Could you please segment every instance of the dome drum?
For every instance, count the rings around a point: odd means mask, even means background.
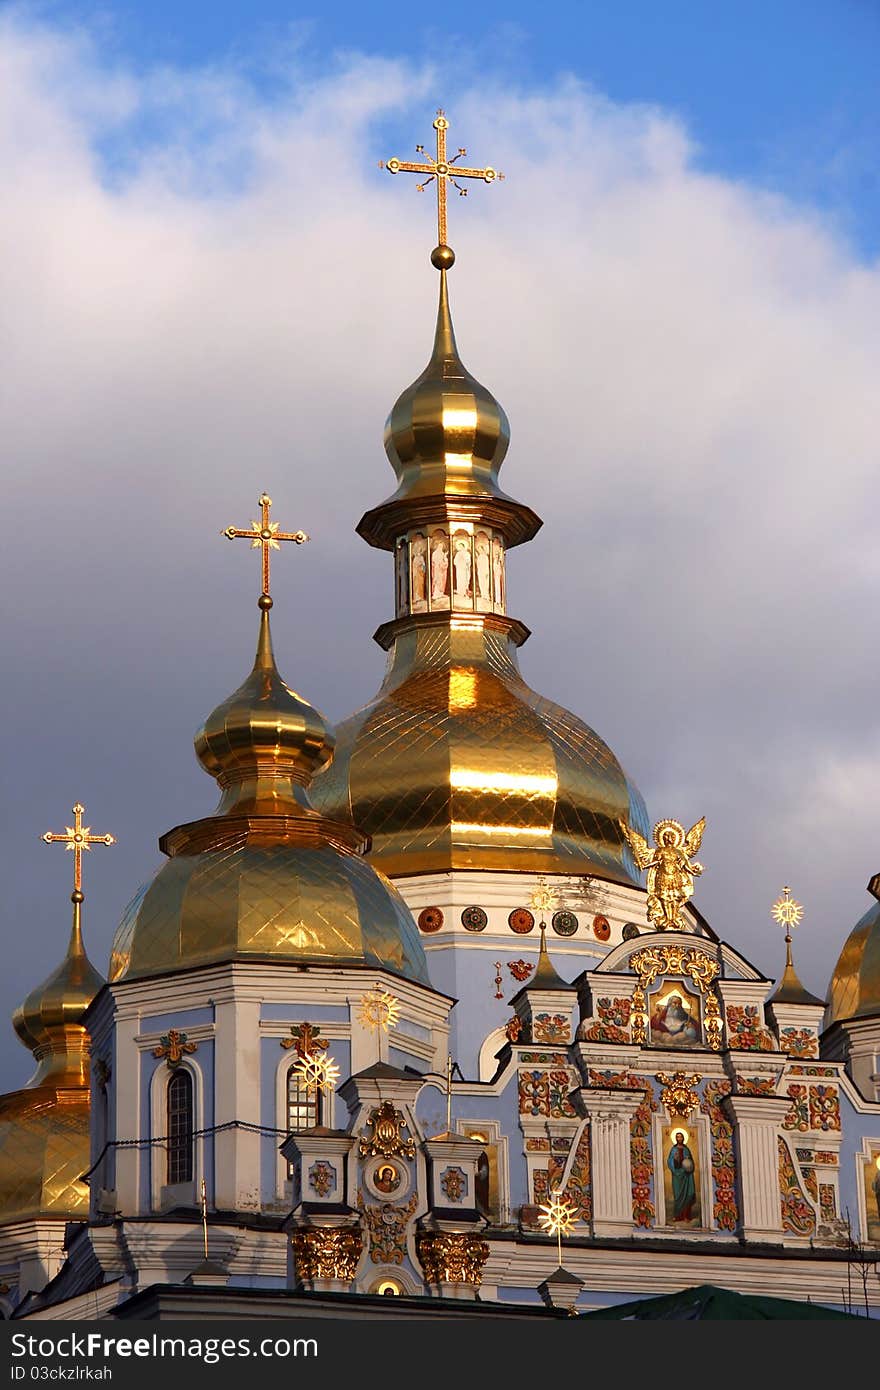
[[[392,551],[399,537],[412,529],[446,525],[454,530],[457,525],[486,525],[504,535],[506,548],[512,548],[531,540],[542,527],[541,518],[530,508],[499,492],[488,496],[482,493],[456,495],[435,491],[402,495],[398,493],[364,514],[356,528],[358,534],[374,548]]]

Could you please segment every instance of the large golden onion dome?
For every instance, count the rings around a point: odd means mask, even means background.
[[[381,968],[427,984],[425,956],[410,912],[391,884],[361,857],[366,841],[351,825],[335,824],[311,807],[307,790],[313,774],[333,756],[333,734],[321,715],[283,682],[274,661],[269,622],[270,597],[264,593],[256,658],[248,680],[210,715],[194,739],[199,762],[220,784],[221,800],[214,815],[169,831],[159,842],[169,860],[130,903],[114,938],[109,979],[115,981],[169,973],[183,968],[242,959]]]
[[[455,257],[442,245],[431,256],[440,273],[440,297],[432,357],[424,373],[399,397],[386,424],[385,445],[400,484],[393,496],[363,517],[357,529],[370,544],[395,553],[397,616],[375,634],[389,655],[386,677],[378,696],[338,727],[336,759],[312,787],[312,802],[333,819],[348,819],[371,837],[371,861],[393,877],[461,868],[597,875],[634,885],[640,881],[619,827],[622,820],[648,833],[643,800],[606,743],[576,716],[530,689],[520,674],[516,653],[529,631],[507,615],[505,566],[508,549],[532,538],[541,524],[536,514],[501,491],[497,474],[510,440],[507,419],[496,399],[466,371],[458,355],[449,304],[446,270]]]
[[[89,1166],[90,1142],[89,1105],[89,1039],[81,1020],[87,1007],[105,981],[85,954],[81,929],[82,892],[75,891],[72,932],[67,953],[60,966],[26,998],[14,1015],[13,1024],[22,1042],[34,1053],[38,1069],[26,1088],[0,1097],[0,1221],[6,1223],[37,1215],[81,1218],[88,1212],[89,1192],[80,1178]]]
[[[618,826],[622,819],[648,835],[647,815],[641,795],[606,744],[581,719],[530,689],[519,673],[509,622],[487,616],[471,626],[421,621],[397,632],[386,678],[376,698],[337,727],[337,751],[333,766],[318,778],[311,792],[316,805],[336,819],[349,818],[371,836],[371,861],[392,877],[457,869],[488,869],[599,876],[636,885],[639,879]]]
[[[849,1020],[880,1017],[880,901],[873,904],[859,921],[845,942],[833,973],[829,989],[829,999],[824,1022],[826,1028],[835,1023]],[[868,888],[880,899],[880,873],[871,880]]]

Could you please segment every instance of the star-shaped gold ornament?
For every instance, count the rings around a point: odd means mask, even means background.
[[[396,998],[386,991],[376,988],[365,993],[362,997],[358,1011],[358,1020],[364,1026],[376,1031],[387,1031],[398,1022],[400,1006]]]
[[[335,1089],[340,1076],[340,1068],[327,1054],[311,1053],[304,1053],[295,1064],[293,1071],[308,1091],[323,1091],[331,1094]]]
[[[562,1237],[571,1233],[578,1215],[577,1207],[566,1201],[558,1192],[552,1195],[548,1203],[540,1206],[539,1211],[538,1224],[546,1232],[557,1237],[559,1265],[562,1266]]]
[[[537,885],[531,896],[530,904],[535,911],[543,918],[556,907],[558,895],[556,890],[547,883],[542,876],[538,881]]]
[[[781,895],[772,906],[772,916],[777,923],[784,925],[787,931],[799,924],[803,916],[804,910],[802,906],[792,898],[790,888],[785,886]]]

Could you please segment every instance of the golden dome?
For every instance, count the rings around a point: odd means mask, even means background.
[[[67,953],[63,961],[40,985],[30,992],[13,1016],[13,1025],[23,1044],[33,1052],[38,1064],[37,1071],[29,1086],[39,1086],[48,1081],[63,1086],[88,1085],[88,1036],[81,1021],[86,1009],[105,982],[85,954],[81,926],[82,893],[76,890],[73,895],[73,921]]]
[[[304,842],[294,830],[289,839],[277,829],[263,840],[257,831],[233,836],[227,844],[197,853],[176,853],[128,906],[113,943],[109,979],[136,978],[236,959],[272,960],[320,965],[380,968],[428,984],[423,948],[412,915],[392,885],[362,858],[335,845]]]
[[[54,1216],[84,1220],[89,1208],[89,1189],[80,1179],[90,1164],[89,1092],[86,1087],[59,1088],[51,1085],[20,1091],[0,1097],[0,1222],[6,1224],[33,1216]]]
[[[607,745],[576,716],[531,690],[519,673],[514,646],[523,629],[508,619],[486,615],[462,621],[432,615],[394,624],[394,647],[385,681],[377,697],[338,727],[335,764],[315,780],[313,802],[334,819],[349,818],[371,837],[371,861],[392,877],[458,868],[597,875],[634,885],[639,880],[618,824],[623,819],[647,835],[647,816],[642,798]]]
[[[351,825],[336,825],[312,808],[307,791],[313,772],[332,758],[333,734],[321,715],[283,683],[275,665],[269,623],[270,598],[264,593],[256,659],[250,677],[207,720],[194,739],[199,762],[220,783],[221,799],[215,815],[171,829],[159,842],[169,860],[129,904],[113,942],[110,980],[139,978],[238,958],[381,968],[427,984],[426,958],[411,914],[391,884],[361,857],[366,842]]]
[[[89,1085],[89,1038],[81,1021],[86,1009],[105,981],[85,955],[81,927],[82,891],[73,891],[73,922],[67,953],[60,966],[37,988],[32,991],[16,1011],[12,1022],[21,1040],[34,1053],[39,1068],[26,1088],[0,1097],[0,1221],[6,1223],[37,1215],[84,1217],[89,1207],[88,1187],[79,1180],[90,1164]]]
[[[240,687],[211,713],[195,736],[196,755],[203,768],[216,779],[223,793],[217,814],[237,812],[269,813],[298,799],[307,807],[308,801],[297,793],[333,756],[334,736],[321,714],[286,685],[276,667],[272,645],[269,618],[270,597],[261,598],[261,622],[255,662],[250,675]]]
[[[852,1019],[880,1017],[880,901],[871,906],[852,931],[844,945],[832,976],[829,991],[829,1000],[824,1022],[826,1029],[834,1023]],[[876,896],[880,881],[880,874],[871,880],[870,889]]]
[[[431,257],[441,276],[439,309],[432,358],[424,372],[399,398],[386,425],[385,446],[400,483],[395,495],[364,516],[356,529],[371,545],[395,552],[397,618],[379,628],[375,639],[390,652],[386,676],[378,696],[338,727],[335,763],[314,781],[313,803],[332,818],[350,820],[371,838],[371,860],[393,877],[461,868],[603,876],[631,885],[639,879],[619,827],[622,819],[647,833],[644,802],[607,745],[582,720],[530,689],[519,674],[516,649],[529,636],[526,627],[506,615],[506,555],[511,547],[531,539],[541,524],[534,512],[500,492],[497,474],[510,440],[506,416],[492,395],[468,374],[460,361],[451,322],[445,273],[452,253],[441,245]]]
[[[427,517],[436,520],[438,500],[449,505],[453,514],[464,515],[456,505],[476,498],[482,503],[480,515],[486,521],[505,528],[510,546],[532,538],[542,522],[531,510],[509,497],[499,487],[498,474],[511,438],[507,416],[495,397],[466,370],[458,354],[449,305],[446,268],[440,270],[440,297],[432,357],[422,374],[398,397],[385,425],[385,449],[400,484],[394,494],[378,507],[364,514],[357,531],[374,546],[391,549],[402,517],[415,524]]]

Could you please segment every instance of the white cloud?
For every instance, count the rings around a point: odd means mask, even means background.
[[[260,488],[272,490],[278,516],[313,532],[313,546],[280,562],[276,644],[284,671],[336,719],[373,693],[382,665],[367,636],[391,612],[391,572],[352,533],[361,512],[392,490],[380,432],[387,408],[428,357],[436,292],[430,198],[376,170],[390,127],[427,141],[433,102],[444,92],[458,138],[508,177],[452,206],[453,304],[462,357],[507,407],[514,433],[504,486],[545,516],[544,532],[511,560],[512,608],[535,629],[521,663],[532,684],[581,713],[618,752],[658,815],[709,816],[700,902],[725,935],[772,972],[766,905],[789,880],[824,933],[802,931],[806,982],[822,989],[847,929],[866,906],[863,883],[878,866],[870,805],[878,731],[873,623],[878,591],[874,507],[880,280],[814,211],[701,171],[699,151],[679,122],[654,107],[620,107],[568,78],[551,90],[510,90],[442,69],[413,71],[401,58],[344,57],[317,73],[292,45],[288,80],[263,97],[244,70],[133,72],[108,64],[90,41],[8,17],[0,25],[0,178],[7,195],[1,234],[5,560],[6,693],[16,729],[6,768],[19,786],[9,911],[37,913],[41,963],[61,952],[64,870],[50,871],[30,841],[81,795],[95,819],[120,831],[114,864],[90,865],[91,944],[102,962],[120,905],[152,862],[156,834],[205,810],[211,793],[191,759],[188,730],[241,678],[255,631],[249,556],[220,549],[219,528],[248,518]],[[31,937],[19,937],[4,1007],[40,972]]]

